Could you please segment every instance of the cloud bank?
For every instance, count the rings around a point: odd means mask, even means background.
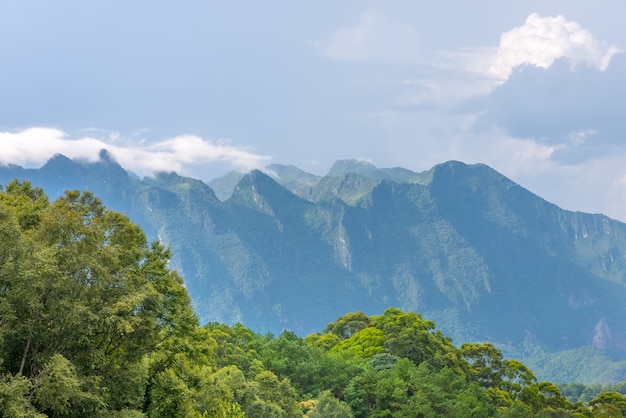
[[[433,82],[438,88],[434,92],[445,91],[449,92],[445,98],[449,102],[460,102],[478,96],[488,94],[497,87],[509,83],[518,76],[516,69],[531,67],[530,69],[548,70],[560,62],[568,63],[570,73],[581,70],[592,70],[596,72],[606,72],[615,56],[622,51],[616,46],[603,41],[574,21],[570,21],[561,15],[544,17],[532,12],[527,18],[524,24],[501,34],[499,46],[467,46],[453,51],[436,51],[427,64],[438,70]]]
[[[105,139],[90,137],[72,139],[63,130],[39,127],[13,132],[0,132],[0,163],[27,166],[37,166],[42,164],[55,154],[62,154],[70,158],[98,162],[100,150],[105,149],[126,169],[140,175],[147,175],[163,171],[174,171],[187,175],[187,165],[199,164],[224,163],[234,169],[246,171],[265,166],[270,157],[254,153],[244,148],[233,146],[225,141],[215,142],[192,135],[183,135],[153,143],[131,140],[123,141],[118,134],[111,134]]]
[[[622,122],[621,105],[626,89],[623,79],[626,69],[626,57],[621,55],[612,60],[611,66],[602,72],[589,68],[581,68],[572,72],[565,61],[561,60],[547,69],[530,68],[526,71],[514,73],[507,82],[499,86],[477,103],[473,110],[481,115],[474,127],[479,131],[487,131],[496,125],[515,137],[526,138],[557,148],[551,158],[566,164],[573,164],[608,155],[626,152],[624,144],[626,128]]]
[[[566,58],[570,63],[572,69],[581,64],[595,67],[602,72],[608,67],[611,59],[619,50],[616,46],[611,46],[601,41],[577,22],[569,21],[562,16],[550,17],[542,17],[533,12],[526,20],[525,24],[502,34],[499,46],[487,74],[502,80],[508,79],[514,69],[520,66],[529,65],[548,69],[557,59]]]

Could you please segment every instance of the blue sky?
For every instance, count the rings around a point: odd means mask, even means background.
[[[626,87],[626,33],[623,25],[626,3],[621,0],[504,2],[500,0],[423,2],[407,1],[228,2],[206,1],[65,1],[3,0],[0,11],[0,162],[37,167],[56,152],[75,158],[96,159],[100,148],[107,148],[126,169],[143,175],[164,170],[209,180],[232,169],[247,170],[271,163],[292,164],[315,174],[324,174],[336,159],[362,158],[380,167],[402,166],[419,172],[449,159],[486,163],[540,196],[567,209],[602,213],[626,221],[626,125],[622,122]]]

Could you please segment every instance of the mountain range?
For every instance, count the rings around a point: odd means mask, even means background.
[[[258,332],[280,333],[285,328],[302,335],[322,330],[324,325],[353,310],[377,315],[390,306],[423,313],[457,343],[489,340],[508,353],[522,358],[551,381],[574,380],[605,383],[626,379],[626,225],[603,215],[566,211],[544,200],[485,165],[448,161],[420,174],[401,168],[381,169],[360,160],[337,161],[326,176],[314,176],[295,167],[274,164],[261,171],[228,174],[209,183],[165,172],[141,179],[125,170],[103,150],[97,163],[74,161],[58,154],[38,170],[11,165],[0,167],[0,184],[14,179],[29,180],[55,198],[68,189],[90,190],[111,208],[125,213],[151,237],[172,248],[172,266],[182,274],[201,322],[240,322]]]

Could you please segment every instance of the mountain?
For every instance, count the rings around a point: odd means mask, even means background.
[[[172,248],[172,264],[185,278],[195,309],[202,321],[240,322],[256,331],[278,333],[286,327],[302,335],[317,331],[345,312],[358,310],[377,315],[390,306],[418,312],[433,320],[458,344],[467,341],[492,341],[507,352],[529,359],[535,369],[565,374],[563,378],[603,382],[626,379],[626,225],[605,216],[566,211],[531,193],[487,166],[450,161],[418,174],[402,168],[380,169],[362,161],[338,161],[326,176],[314,176],[292,166],[272,165],[264,171],[236,174],[210,184],[221,184],[221,200],[208,184],[167,172],[140,180],[126,172],[104,150],[98,163],[87,163],[56,156],[38,170],[12,166],[0,167],[0,182],[27,178],[56,198],[64,189],[92,190],[110,208],[127,213],[152,239],[159,239]],[[564,359],[589,358],[598,358],[593,374],[562,366]]]

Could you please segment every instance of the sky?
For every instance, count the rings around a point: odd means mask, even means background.
[[[94,161],[105,147],[124,168],[142,176],[166,170],[208,181],[233,169],[246,171],[273,163],[292,165],[322,176],[337,159],[363,159],[381,168],[398,166],[421,172],[449,160],[487,164],[539,196],[568,210],[602,213],[626,222],[626,28],[623,23],[626,7],[624,0],[573,1],[531,0],[521,2],[444,0],[437,2],[399,1],[277,1],[227,2],[223,1],[107,0],[0,0],[0,163],[38,167],[55,154]]]

